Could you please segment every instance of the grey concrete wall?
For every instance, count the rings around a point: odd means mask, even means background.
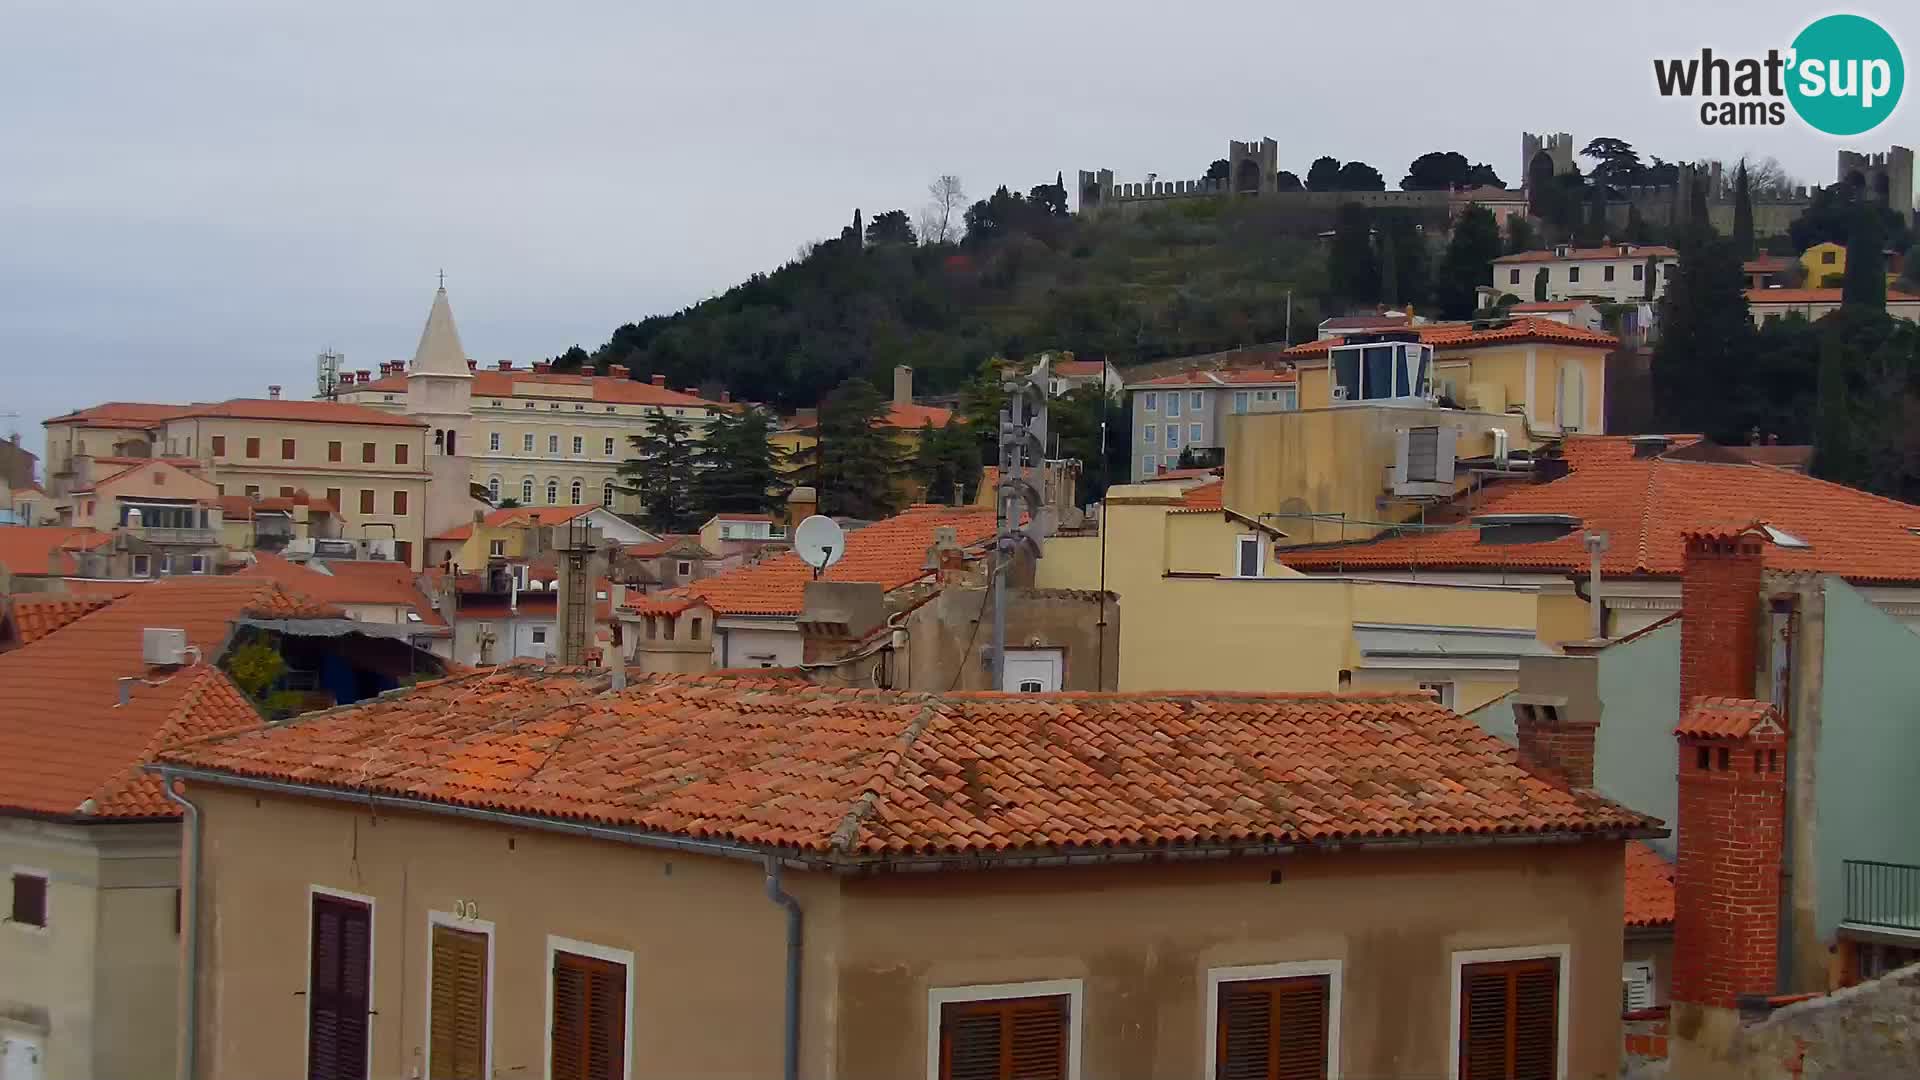
[[[1101,604],[1095,592],[1076,590],[1011,588],[1006,632],[1009,648],[1060,648],[1063,654],[1062,690],[1070,691],[1112,690],[1117,686],[1120,636],[1118,601],[1111,595]],[[992,603],[980,587],[963,587],[950,583],[940,594],[915,611],[909,623],[908,688],[917,691],[992,690],[990,674],[981,662],[982,650],[991,643]],[[1104,644],[1105,662],[1099,658]],[[1105,619],[1104,636],[1099,624]]]
[[[1598,694],[1603,712],[1596,744],[1595,770],[1597,788],[1608,797],[1666,822],[1671,829],[1677,817],[1677,746],[1672,732],[1678,723],[1680,628],[1677,620],[1625,643],[1613,645],[1599,653]],[[1647,841],[1671,859],[1674,854],[1673,837]]]

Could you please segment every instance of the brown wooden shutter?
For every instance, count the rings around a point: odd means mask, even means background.
[[[952,1003],[943,1007],[941,1023],[941,1080],[1066,1080],[1068,1060],[1068,997],[1062,996]]]
[[[553,1009],[551,1073],[553,1080],[621,1080],[624,1074],[626,1002],[626,970],[624,965],[564,952],[555,952],[553,972]]]
[[[1556,1080],[1557,1062],[1559,960],[1550,958],[1468,966],[1463,969],[1461,991],[1460,1080]]]
[[[485,1080],[485,1033],[488,988],[486,936],[443,926],[434,926],[432,944],[432,989],[430,1039],[430,1080]]]
[[[1221,987],[1218,1007],[1216,1080],[1324,1080],[1327,1074],[1330,1009],[1330,980],[1324,976],[1224,983]]]
[[[371,910],[368,905],[347,899],[315,894],[312,903],[312,933],[308,998],[309,1011],[308,1080],[366,1080],[367,1070],[370,993]]]

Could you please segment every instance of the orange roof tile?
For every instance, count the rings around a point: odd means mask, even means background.
[[[404,563],[376,561],[324,560],[302,565],[270,552],[256,552],[254,564],[233,577],[271,580],[300,595],[334,605],[388,605],[405,607],[421,617],[421,624],[435,628],[449,625],[416,584],[416,574]]]
[[[894,404],[889,405],[888,410],[882,422],[885,426],[902,429],[917,429],[929,425],[936,428],[945,428],[954,417],[953,410],[941,407],[915,404]]]
[[[52,571],[54,557],[60,557],[62,572],[71,570],[71,560],[65,553],[90,550],[112,544],[113,534],[82,528],[58,526],[0,528],[0,564],[16,575],[46,575]]]
[[[1633,840],[1625,844],[1625,925],[1631,927],[1671,926],[1675,919],[1674,866],[1657,851],[1643,841]]]
[[[1570,312],[1587,305],[1588,301],[1574,300],[1562,301],[1531,301],[1511,305],[1507,310],[1514,314],[1523,314],[1553,312]]]
[[[580,504],[580,505],[521,507],[497,509],[487,513],[482,522],[484,526],[497,528],[521,526],[562,524],[599,508],[598,504]],[[473,522],[467,522],[436,535],[430,539],[442,541],[457,541],[469,539],[473,532]]]
[[[424,428],[426,422],[407,416],[360,405],[328,401],[306,401],[290,399],[233,399],[228,401],[181,407],[171,418],[207,417],[279,421],[314,422]]]
[[[1428,324],[1412,328],[1419,336],[1420,341],[1443,351],[1535,342],[1588,346],[1612,349],[1619,344],[1618,339],[1609,334],[1536,316],[1523,316],[1478,329],[1466,322]],[[1347,338],[1340,337],[1304,343],[1287,349],[1285,355],[1297,359],[1324,358],[1332,347],[1346,344]]]
[[[731,409],[739,406],[709,400],[628,377],[593,376],[531,371],[526,369],[503,371],[483,367],[472,372],[471,397],[507,398],[515,396],[517,389],[523,397],[557,397],[571,401],[579,399],[570,395],[542,394],[542,387],[590,388],[592,401],[602,404],[668,405],[714,409]],[[339,388],[342,395],[364,392],[405,393],[407,376],[403,373]]]
[[[1181,510],[1188,511],[1219,511],[1223,509],[1224,479],[1217,479],[1210,482],[1199,484],[1183,492]]]
[[[956,507],[922,504],[896,516],[849,532],[845,556],[821,576],[828,581],[877,582],[890,591],[926,576],[925,559],[937,528],[952,527],[961,546],[974,546],[989,540],[996,531],[995,513],[992,507]],[[805,583],[814,576],[811,568],[790,551],[772,559],[703,579],[688,587],[686,594],[704,600],[719,615],[797,615],[801,612]]]
[[[28,593],[13,595],[6,601],[18,643],[24,645],[40,639],[81,617],[112,603],[113,597],[96,595],[79,596],[62,593]]]
[[[1492,261],[1497,264],[1568,261],[1616,260],[1628,258],[1639,259],[1650,257],[1678,258],[1677,249],[1661,245],[1627,245],[1631,249],[1623,255],[1616,245],[1592,248],[1570,248],[1567,254],[1559,254],[1550,249],[1529,251],[1500,256]]]
[[[1509,747],[1425,696],[1206,693],[947,695],[838,689],[753,677],[648,676],[612,694],[604,672],[513,667],[425,685],[377,701],[165,750],[163,763],[230,774],[805,853],[825,862],[868,863],[903,857],[1188,848],[1224,849],[1484,834],[1652,834],[1658,823],[1592,794],[1556,786],[1523,770]]]
[[[1585,526],[1611,534],[1601,571],[1608,576],[1678,577],[1682,567],[1683,532],[1761,520],[1808,543],[1806,547],[1765,546],[1763,558],[1769,568],[1837,574],[1861,582],[1920,582],[1919,507],[1770,466],[1635,456],[1631,440],[1620,436],[1572,436],[1564,443],[1570,474],[1550,483],[1516,485],[1480,508],[1484,514],[1549,513],[1577,516]],[[1482,544],[1477,529],[1469,528],[1395,535],[1361,543],[1283,550],[1281,560],[1295,569],[1320,571],[1399,568],[1520,569],[1586,573],[1588,561],[1579,530],[1559,539],[1525,544]],[[1675,435],[1676,444],[1697,437]]]
[[[1778,726],[1777,714],[1772,704],[1755,700],[1723,697],[1703,697],[1698,699],[1676,727],[1674,735],[1701,738],[1743,738],[1764,725]]]
[[[173,816],[176,810],[162,798],[158,784],[137,770],[167,740],[259,723],[257,712],[212,663],[237,618],[251,614],[265,617],[338,616],[339,612],[287,593],[272,582],[240,578],[179,577],[132,590],[126,596],[0,657],[0,762],[0,807],[62,816],[79,814],[90,800],[92,815],[100,818]],[[202,653],[199,661],[178,670],[151,670],[142,661],[142,630],[149,627],[179,628]],[[136,677],[126,705],[118,704],[120,678]]]
[[[1839,288],[1762,288],[1745,290],[1746,299],[1751,304],[1785,303],[1796,304],[1840,304],[1843,299],[1843,290]],[[1920,296],[1889,289],[1885,297],[1889,303],[1907,303],[1920,302]]]
[[[150,427],[180,414],[187,406],[171,404],[128,402],[108,402],[99,405],[70,412],[44,421],[47,425],[69,423],[92,427]]]
[[[1053,375],[1065,378],[1079,378],[1100,376],[1107,366],[1105,362],[1097,360],[1053,360],[1050,365],[1049,370]]]

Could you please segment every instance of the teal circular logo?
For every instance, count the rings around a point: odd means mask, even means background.
[[[1805,27],[1792,43],[1793,56],[1787,87],[1789,100],[1802,120],[1823,133],[1839,136],[1856,135],[1874,129],[1893,113],[1904,86],[1904,68],[1899,48],[1889,33],[1873,20],[1857,15],[1843,14],[1823,17]]]

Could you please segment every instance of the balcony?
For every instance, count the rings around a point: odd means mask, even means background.
[[[1901,931],[1920,934],[1920,866],[1846,859],[1843,864],[1845,879],[1845,904],[1842,922],[1861,927]]]
[[[210,528],[194,528],[152,526],[124,527],[127,534],[158,546],[177,546],[210,547],[220,543],[218,531]]]

